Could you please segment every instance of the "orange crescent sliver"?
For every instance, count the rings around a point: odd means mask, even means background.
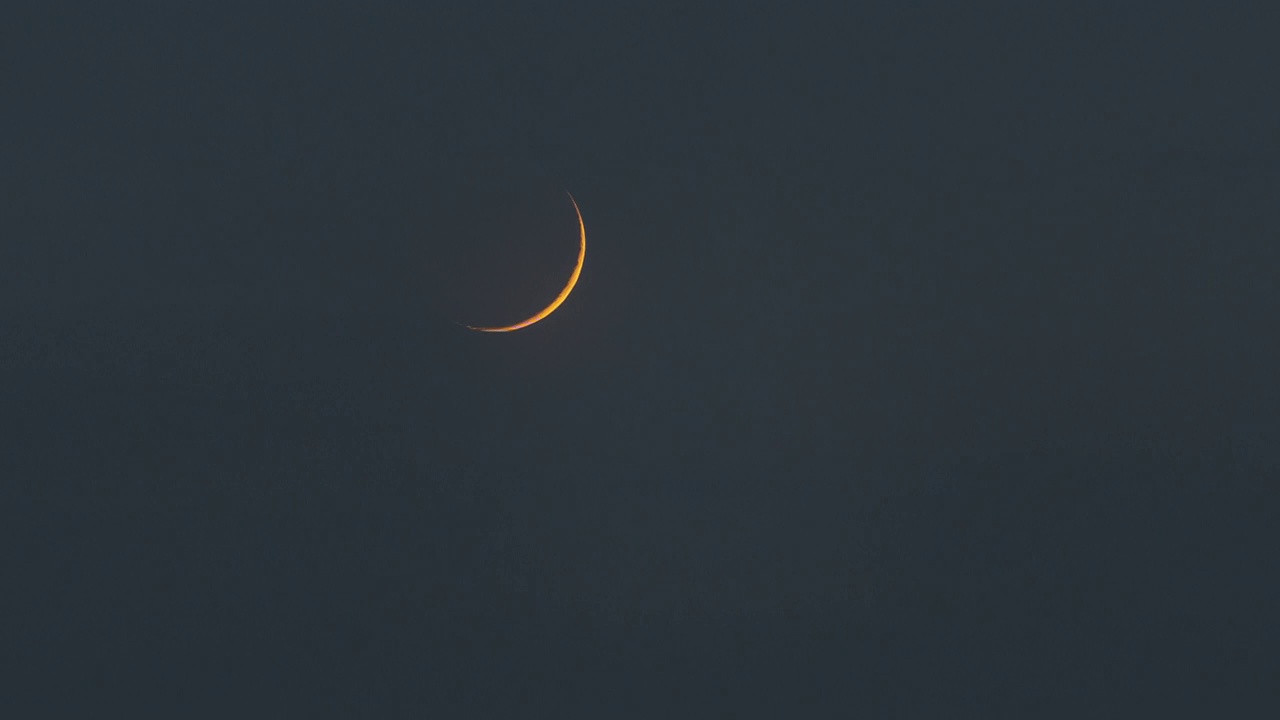
[[[554,312],[567,298],[574,288],[579,278],[584,263],[586,243],[585,226],[576,201],[570,193],[567,193],[578,217],[580,232],[580,247],[576,264],[567,284],[564,288],[548,306],[533,316],[513,325],[498,327],[481,327],[466,325],[467,328],[476,331],[494,333],[515,331],[532,325],[544,319]]]

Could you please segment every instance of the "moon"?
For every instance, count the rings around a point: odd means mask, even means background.
[[[580,246],[576,264],[566,285],[560,293],[553,299],[549,305],[533,316],[515,324],[498,327],[485,327],[465,325],[468,329],[481,332],[491,333],[512,332],[535,324],[552,314],[569,296],[579,279],[585,259],[586,241],[585,226],[583,222],[580,210],[572,194],[566,192],[573,206],[578,219],[580,234]]]

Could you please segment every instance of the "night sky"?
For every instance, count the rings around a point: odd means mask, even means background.
[[[0,597],[0,710],[13,717],[527,717],[572,718],[1119,717],[1173,711],[1224,717],[1277,702],[1280,368],[1280,11],[1273,2],[899,2],[783,4],[517,3],[74,3],[0,15]],[[569,300],[544,322],[511,334],[481,334],[457,324],[510,324],[536,313],[560,291],[577,257],[577,222],[566,191],[579,202],[587,233],[586,266]]]

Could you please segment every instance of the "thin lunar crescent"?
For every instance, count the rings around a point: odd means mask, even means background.
[[[572,203],[578,218],[580,233],[580,247],[576,264],[566,286],[548,306],[536,314],[529,318],[513,325],[498,327],[490,327],[464,326],[469,329],[477,331],[494,333],[515,331],[532,325],[544,319],[557,309],[567,298],[574,288],[578,280],[582,270],[585,258],[586,240],[585,228],[580,211],[574,198],[570,193],[566,193]]]

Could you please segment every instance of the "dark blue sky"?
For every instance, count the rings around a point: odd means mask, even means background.
[[[901,3],[653,7],[647,4],[248,8],[88,7],[5,12],[0,53],[0,371],[0,498],[9,596],[20,604],[4,646],[23,670],[17,705],[190,715],[191,708],[479,717],[516,711],[556,717],[1012,714],[1198,708],[1262,697],[1276,631],[1266,526],[1280,464],[1275,316],[1280,307],[1280,107],[1275,90],[1277,11],[1262,3]],[[506,336],[471,334],[453,323],[518,321],[553,298],[573,262],[577,230],[564,190],[580,202],[588,233],[587,265],[570,300],[543,324]]]

